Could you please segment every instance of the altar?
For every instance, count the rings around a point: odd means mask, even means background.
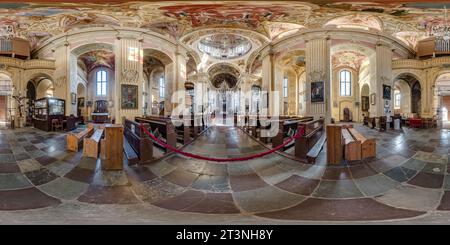
[[[107,108],[108,102],[105,100],[97,100],[96,102],[95,100],[95,105],[94,112],[91,113],[91,117],[93,122],[96,123],[105,123],[110,122],[109,117],[108,109]]]
[[[109,122],[109,113],[97,113],[93,112],[92,114],[91,112],[92,121],[95,123],[105,123]]]

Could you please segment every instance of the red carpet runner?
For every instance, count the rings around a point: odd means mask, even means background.
[[[282,144],[270,150],[252,155],[243,157],[229,158],[217,158],[202,156],[182,151],[176,148],[169,145],[157,138],[152,134],[141,124],[142,129],[147,135],[167,149],[185,156],[202,160],[212,161],[219,162],[229,162],[244,161],[253,159],[261,157],[272,153],[281,149],[288,144],[293,140],[298,138],[304,133],[305,129],[305,127],[303,127],[293,136],[288,139]]]

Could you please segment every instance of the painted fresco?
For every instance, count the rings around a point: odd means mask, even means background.
[[[44,41],[54,36],[82,28],[93,27],[113,27],[117,26],[141,28],[155,31],[176,40],[190,32],[207,27],[224,27],[241,28],[258,32],[266,36],[270,39],[294,33],[300,28],[316,28],[329,24],[354,25],[379,30],[392,35],[413,47],[420,39],[426,37],[431,29],[444,22],[443,3],[396,3],[346,2],[326,3],[315,1],[311,3],[301,2],[227,2],[223,1],[209,2],[175,2],[132,2],[101,4],[93,3],[0,3],[0,25],[8,25],[13,31],[13,35],[31,40],[33,48],[37,47]]]

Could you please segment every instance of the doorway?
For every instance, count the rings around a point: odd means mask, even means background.
[[[442,107],[444,111],[443,116],[443,121],[450,121],[450,113],[449,115],[448,111],[450,108],[450,96],[443,96],[442,99],[443,102]],[[446,114],[448,115],[445,115]]]
[[[6,123],[7,115],[7,96],[2,95],[1,97],[0,95],[0,122],[1,124],[5,124]]]

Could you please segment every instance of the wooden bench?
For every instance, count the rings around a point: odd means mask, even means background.
[[[83,143],[83,156],[87,157],[91,157],[96,159],[98,158],[99,148],[99,144],[102,137],[103,136],[104,128],[100,128],[95,130],[91,137],[87,138],[87,137],[84,138]]]
[[[305,128],[305,133],[295,140],[295,157],[300,158],[298,159],[306,160],[310,163],[314,163],[316,159],[323,147],[325,140],[326,142],[326,137],[324,131],[324,119],[318,119],[313,121],[303,122],[298,123],[298,130],[303,127]]]
[[[123,126],[124,124],[124,136],[126,140],[124,142],[124,150],[127,158],[129,162],[133,164],[142,161],[147,161],[153,159],[153,142],[147,134],[142,130],[140,126],[141,124],[124,118]],[[144,128],[149,128],[149,124],[143,123]]]
[[[344,140],[344,152],[345,160],[350,161],[362,160],[361,159],[361,141],[358,140],[353,138],[349,131],[349,130],[353,128],[343,128],[342,131],[342,136]]]
[[[67,150],[71,151],[78,152],[79,148],[79,146],[83,140],[84,138],[89,137],[91,136],[94,130],[93,125],[91,124],[89,124],[87,128],[80,132],[75,134],[74,133],[70,133],[68,134],[66,139],[67,143]]]
[[[344,141],[342,135],[342,125],[330,124],[329,123],[326,127],[327,143],[327,163],[330,164],[340,164],[342,161],[343,157],[343,153]]]
[[[314,145],[308,152],[306,155],[306,156],[308,163],[315,163],[315,161],[318,156],[323,148],[324,145],[326,141],[326,134],[323,133],[320,137],[318,141]]]
[[[105,137],[101,141],[101,148],[100,153],[102,161],[102,169],[107,170],[123,170],[123,145],[124,133],[123,135],[124,130],[122,125],[118,124],[107,124],[104,129]]]
[[[295,132],[298,128],[299,123],[305,122],[312,121],[312,117],[300,118],[295,117],[293,118],[283,119],[279,121],[279,128],[277,134],[277,135],[272,138],[272,147],[274,148],[282,144],[283,144],[284,140],[289,137],[294,135],[288,135],[288,132],[294,130]],[[294,146],[294,141],[286,146],[281,150],[286,150],[291,147]]]
[[[375,139],[367,139],[356,130],[357,129],[352,128],[350,129],[348,129],[351,135],[357,140],[361,142],[361,158],[363,159],[376,156],[376,143]]]
[[[149,127],[148,129],[151,133],[158,129],[159,133],[160,133],[162,138],[161,141],[162,141],[169,145],[173,147],[176,147],[177,139],[177,134],[175,130],[175,128],[170,118],[164,117],[147,117],[145,118],[141,117],[137,117],[136,116],[135,121],[139,123],[141,122],[146,123],[148,123]],[[153,144],[158,147],[164,150],[164,151],[168,151],[167,149],[158,143],[159,142],[154,141]]]

